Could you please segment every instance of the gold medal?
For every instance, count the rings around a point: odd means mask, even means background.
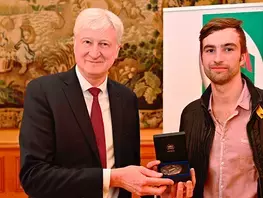
[[[163,173],[165,175],[174,175],[179,174],[182,170],[182,166],[180,165],[167,165],[161,168],[161,173]]]

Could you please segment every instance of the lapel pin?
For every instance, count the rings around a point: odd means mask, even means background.
[[[263,108],[259,105],[256,111],[257,115],[262,119],[263,119]]]

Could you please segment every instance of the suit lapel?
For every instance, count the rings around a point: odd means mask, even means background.
[[[109,97],[112,125],[113,141],[114,147],[115,167],[120,167],[121,163],[120,164],[121,158],[121,149],[122,141],[121,143],[122,137],[122,109],[123,111],[122,104],[123,106],[122,101],[121,95],[118,90],[115,84],[109,79],[107,85]]]
[[[83,95],[79,82],[76,75],[75,68],[74,66],[72,69],[65,73],[60,75],[60,76],[63,80],[65,84],[63,88],[64,92],[76,119],[82,131],[82,132],[94,153],[98,161],[100,162],[99,154],[98,150],[94,133],[89,115],[87,109]]]

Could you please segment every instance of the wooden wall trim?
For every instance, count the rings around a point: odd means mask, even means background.
[[[152,145],[153,143],[153,136],[154,134],[158,134],[162,133],[162,129],[157,128],[155,129],[142,129],[141,132],[141,145]]]
[[[15,180],[15,192],[23,192],[23,188],[21,187],[19,179],[20,165],[20,157],[15,157],[15,172],[16,170],[15,177],[16,175]]]
[[[5,191],[5,173],[4,169],[5,161],[5,157],[3,156],[1,157],[0,158],[0,193],[4,193]]]
[[[9,130],[0,130],[0,148],[18,148],[19,146],[19,130],[17,129],[11,129]],[[153,136],[154,134],[158,134],[162,132],[162,129],[160,128],[152,129],[141,129],[141,144],[146,145],[152,145],[153,141]]]
[[[8,130],[0,130],[0,148],[18,148],[19,146],[18,142],[19,136],[19,130],[17,129],[10,129]]]

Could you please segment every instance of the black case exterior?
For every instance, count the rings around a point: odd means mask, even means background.
[[[190,169],[190,165],[189,167],[186,145],[185,132],[172,132],[168,133],[158,134],[153,136],[154,140],[155,151],[156,155],[156,159],[161,161],[161,162],[158,166],[158,171],[163,173],[163,177],[172,179],[175,182],[180,182],[180,181],[184,182],[190,180],[191,180]]]

